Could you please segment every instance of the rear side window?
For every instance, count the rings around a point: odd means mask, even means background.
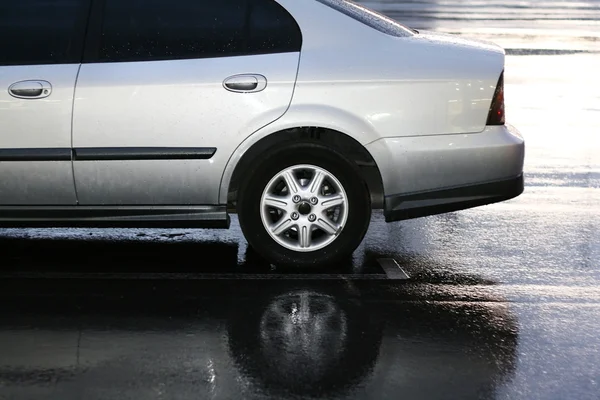
[[[404,37],[411,36],[417,32],[386,16],[349,0],[316,0],[321,3],[330,7],[366,25],[370,27],[386,34],[398,37]]]
[[[300,51],[302,38],[300,30],[293,17],[273,0],[106,0],[100,44],[99,61],[112,62],[144,61],[219,57],[241,55],[292,52]]]
[[[81,20],[86,16],[88,2],[79,0],[0,0],[0,65],[22,65],[45,64],[78,63],[81,59],[85,21]]]
[[[276,2],[272,0],[249,1],[248,40],[248,51],[253,53],[291,51],[300,51],[302,36],[299,28],[293,17]]]

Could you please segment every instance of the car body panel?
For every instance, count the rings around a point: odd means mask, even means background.
[[[311,105],[296,106],[288,111],[280,118],[267,125],[246,138],[232,153],[222,175],[219,198],[220,204],[226,204],[233,174],[240,161],[249,150],[260,141],[272,135],[276,135],[286,130],[301,127],[317,127],[329,129],[346,134],[356,140],[374,141],[380,138],[371,125],[345,110],[329,107],[323,107],[316,103]]]
[[[73,182],[72,165],[71,161],[11,161],[7,162],[1,161],[0,166],[0,205],[62,205],[77,204]]]
[[[0,205],[13,204],[25,205],[56,204],[76,204],[76,198],[71,160],[52,160],[44,161],[43,150],[70,149],[73,95],[79,67],[78,63],[59,65],[0,66],[0,119],[2,123],[0,134]],[[24,81],[45,81],[51,83],[51,93],[50,97],[29,99],[13,97],[9,92],[8,88],[15,83]],[[20,156],[2,160],[1,152],[8,149],[19,150]]]
[[[386,196],[401,194],[410,194],[489,182],[504,179],[514,178],[522,174],[524,161],[524,140],[516,128],[509,126],[489,126],[480,134],[469,134],[387,138],[381,139],[366,146],[378,165],[382,176]]]
[[[237,163],[252,146],[265,137],[293,127],[316,126],[334,130],[350,136],[369,150],[369,144],[385,138],[391,138],[469,134],[479,134],[484,132],[491,102],[500,76],[504,68],[505,52],[498,46],[488,42],[461,39],[455,36],[426,32],[406,37],[395,37],[377,31],[315,1],[278,0],[296,19],[303,32],[303,47],[294,96],[289,109],[282,118],[250,136],[237,148],[224,172],[218,201],[227,202],[230,181]],[[384,187],[386,194],[397,193],[389,183]],[[444,181],[433,173],[426,181]]]
[[[206,147],[217,148],[215,155],[208,160],[168,160],[74,161],[75,177],[80,204],[94,205],[195,204],[219,204],[218,196],[222,173],[233,151],[247,136],[285,114],[292,97],[300,53],[288,53],[189,60],[86,64],[82,65],[76,93],[73,130],[74,148],[103,147],[119,148],[138,147],[160,147],[167,148]],[[260,74],[267,78],[267,87],[255,93],[237,93],[227,90],[223,83],[227,78],[239,74]]]
[[[393,37],[368,27],[317,2],[298,2],[291,0],[279,0],[296,18],[303,32],[302,57],[293,101],[289,110],[318,103],[320,107],[344,110],[371,125],[379,137],[433,135],[480,132],[484,130],[490,105],[498,80],[504,68],[504,49],[485,42],[461,39],[448,35],[434,34],[427,32],[408,37]],[[360,143],[367,144],[371,137],[357,138]]]

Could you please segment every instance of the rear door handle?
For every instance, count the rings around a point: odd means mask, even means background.
[[[46,81],[38,80],[29,80],[17,82],[11,85],[8,90],[10,95],[16,98],[27,99],[37,99],[49,97],[52,91],[52,87],[50,83]]]
[[[266,88],[267,84],[267,79],[263,75],[257,74],[241,74],[229,77],[224,80],[223,85],[225,89],[232,92],[243,93],[253,93],[262,91]]]

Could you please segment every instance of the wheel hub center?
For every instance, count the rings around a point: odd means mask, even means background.
[[[302,215],[307,215],[311,213],[312,209],[312,208],[309,202],[303,201],[298,207],[298,212]]]

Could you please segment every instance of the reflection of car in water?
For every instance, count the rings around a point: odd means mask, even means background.
[[[289,392],[301,394],[319,395],[331,391],[339,391],[360,383],[371,373],[377,361],[382,333],[380,325],[369,320],[369,316],[358,306],[347,303],[326,292],[312,290],[308,288],[281,292],[272,296],[262,296],[253,312],[242,312],[230,321],[229,342],[231,353],[242,373],[252,377],[263,387],[275,392]]]
[[[86,399],[105,398],[175,398],[179,399],[272,397],[280,399],[304,397],[397,399],[400,393],[407,398],[445,399],[450,398],[470,399],[491,398],[500,384],[511,376],[516,358],[517,322],[502,300],[480,290],[478,302],[464,302],[462,296],[469,286],[406,284],[389,281],[299,280],[176,280],[75,280],[64,282],[57,288],[44,282],[11,289],[18,293],[28,290],[27,296],[12,300],[18,306],[0,311],[0,384],[9,397],[39,397],[51,392],[65,399],[84,393]],[[132,272],[143,267],[154,271],[163,261],[157,254],[170,255],[159,243],[151,253],[136,252],[140,266],[130,265]],[[228,259],[237,254],[237,247],[220,244],[216,247]],[[200,244],[210,252],[211,243]]]
[[[266,391],[278,397],[289,395],[338,396],[346,397],[354,391],[369,393],[368,398],[397,398],[398,389],[409,398],[448,398],[450,392],[464,399],[490,397],[499,384],[509,377],[514,367],[517,333],[516,322],[505,306],[495,301],[482,303],[466,304],[447,302],[427,302],[417,294],[403,301],[383,300],[369,293],[403,290],[388,283],[360,282],[350,294],[345,284],[319,283],[289,284],[285,289],[275,284],[270,294],[256,289],[258,299],[251,308],[241,305],[229,324],[229,343],[231,354],[242,374],[248,377],[258,391]]]

